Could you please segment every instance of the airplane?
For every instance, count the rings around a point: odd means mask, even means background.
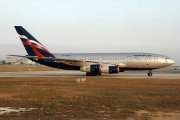
[[[28,54],[24,56],[20,55],[7,55],[10,56],[23,57],[46,66],[52,67],[60,69],[71,70],[78,70],[84,72],[86,72],[86,76],[95,76],[100,75],[103,73],[111,74],[115,74],[129,70],[148,70],[148,76],[152,76],[152,70],[161,68],[169,66],[175,63],[170,57],[163,55],[151,53],[53,53],[46,49],[43,44],[42,44],[36,39],[27,31],[21,26],[15,26],[15,28]]]

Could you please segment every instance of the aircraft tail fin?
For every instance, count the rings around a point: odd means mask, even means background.
[[[28,32],[21,26],[15,26],[15,28],[17,32],[18,33],[21,40],[29,56],[36,56],[40,58],[47,57],[57,58],[55,56],[55,55],[50,52],[37,40]]]

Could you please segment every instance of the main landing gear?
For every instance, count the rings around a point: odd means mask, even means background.
[[[146,75],[150,76],[154,75],[152,74],[152,70],[149,70],[148,74]]]
[[[99,73],[94,73],[88,72],[87,71],[86,76],[94,76],[101,75],[100,71]]]

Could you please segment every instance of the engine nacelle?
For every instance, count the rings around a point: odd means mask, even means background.
[[[87,72],[96,73],[100,73],[101,71],[101,66],[98,64],[91,64],[93,65],[89,65],[80,67],[80,71]]]
[[[112,74],[115,73],[119,73],[119,67],[117,66],[102,66],[101,72],[104,73]]]

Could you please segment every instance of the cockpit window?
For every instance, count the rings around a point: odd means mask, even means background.
[[[172,58],[166,57],[164,58],[167,60]]]

